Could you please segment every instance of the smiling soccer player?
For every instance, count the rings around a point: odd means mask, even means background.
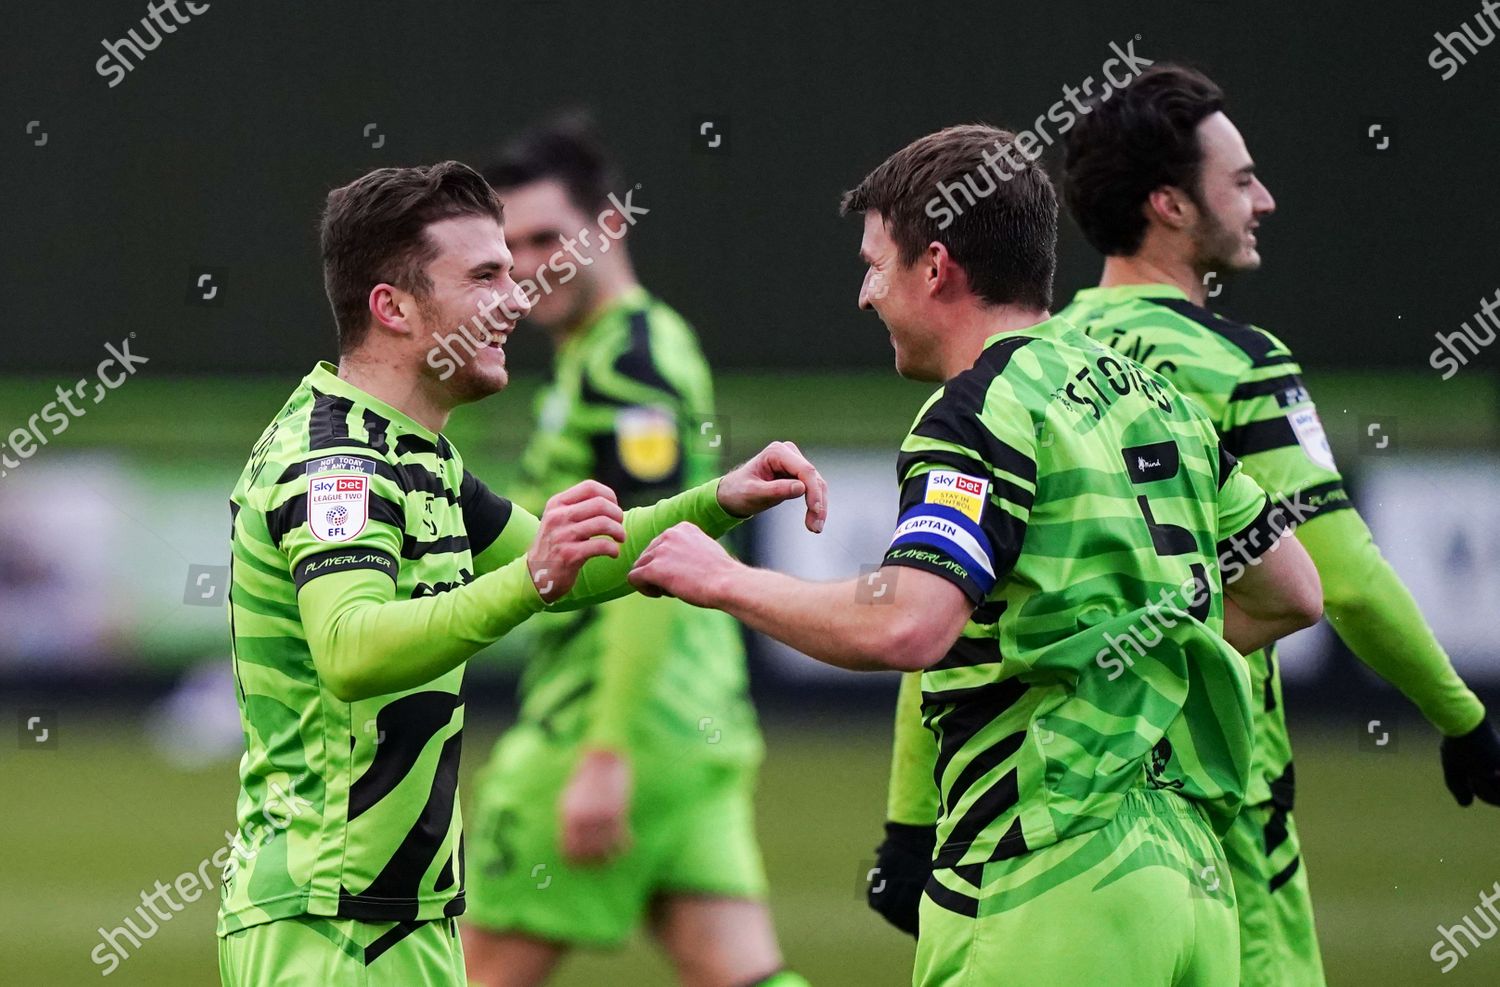
[[[1294,538],[1275,539],[1266,496],[1223,451],[1209,421],[1159,377],[1049,315],[1056,231],[1056,195],[1039,167],[1024,168],[942,230],[923,210],[938,184],[957,182],[1015,135],[975,124],[927,135],[892,156],[844,198],[845,210],[864,213],[862,308],[874,309],[890,332],[899,373],[943,385],[922,409],[897,458],[901,514],[879,575],[889,591],[873,606],[858,580],[820,585],[743,565],[689,526],[673,527],[643,552],[629,578],[636,586],[720,609],[824,662],[845,668],[919,671],[922,718],[936,739],[934,852],[922,907],[914,983],[928,987],[978,983],[1151,985],[1231,983],[1238,964],[1235,907],[1227,882],[1204,878],[1227,870],[1216,837],[1237,811],[1250,766],[1249,683],[1243,660],[1220,636],[1227,611],[1234,615],[1234,636],[1245,646],[1318,619],[1317,575]],[[1222,587],[1218,556],[1241,536],[1250,544],[1239,580]],[[1126,661],[1111,651],[1152,625],[1151,639]],[[1157,600],[1180,592],[1180,607],[1163,609]]]
[[[467,977],[454,918],[463,912],[465,876],[457,786],[467,659],[537,611],[589,605],[629,591],[624,574],[651,537],[682,520],[720,536],[742,518],[805,494],[810,528],[821,528],[827,501],[822,480],[794,447],[777,442],[744,466],[652,506],[622,512],[611,490],[591,479],[550,498],[539,519],[494,493],[470,473],[442,431],[453,408],[500,391],[508,381],[503,344],[528,305],[513,282],[499,199],[479,174],[455,161],[428,167],[377,170],[329,194],[322,230],[325,283],[338,327],[340,364],[321,363],[304,379],[256,443],[232,496],[232,576],[229,602],[236,691],[248,750],[240,762],[239,857],[226,871],[218,924],[221,979],[226,986],[369,984],[373,987],[462,987]],[[478,318],[487,327],[466,360],[441,374],[429,358],[436,339]]]

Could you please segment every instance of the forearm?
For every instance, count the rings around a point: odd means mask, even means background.
[[[1322,576],[1326,611],[1330,624],[1357,657],[1407,696],[1445,736],[1459,736],[1472,730],[1484,717],[1484,706],[1457,674],[1412,597],[1374,543],[1367,526],[1355,511],[1345,510],[1314,517],[1297,531]]]
[[[891,771],[886,820],[907,825],[934,825],[938,815],[938,794],[934,774],[937,750],[935,737],[921,722],[921,672],[903,674],[896,709]]]
[[[382,594],[365,581],[334,574],[308,582],[299,595],[299,605],[315,665],[328,690],[341,700],[350,701],[407,690],[440,677],[512,629],[544,606],[521,558],[464,586],[437,595],[405,600],[391,600],[389,583]]]
[[[595,557],[583,566],[573,588],[568,594],[547,607],[548,611],[566,611],[586,607],[619,597],[633,590],[626,578],[636,560],[657,536],[678,523],[690,522],[716,540],[746,520],[729,515],[719,503],[717,497],[718,480],[713,480],[646,507],[634,508],[625,512],[623,523],[627,536],[617,557]],[[537,560],[539,565],[545,566],[545,560]]]
[[[858,602],[856,580],[817,584],[767,570],[738,565],[721,577],[711,605],[734,616],[746,625],[824,663],[854,671],[907,670],[920,667],[906,651],[911,635],[903,630],[904,616],[895,601],[885,606]]]

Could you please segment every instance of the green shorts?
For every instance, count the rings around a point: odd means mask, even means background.
[[[1219,843],[1199,808],[1170,792],[1140,789],[1129,792],[1115,817],[1103,827],[1018,856],[974,868],[972,884],[954,870],[936,870],[921,903],[914,984],[918,987],[987,987],[1001,983],[1023,987],[1066,987],[1107,984],[1111,987],[1232,986],[1238,983],[1238,933],[1232,884]]]
[[[251,926],[219,938],[220,977],[223,987],[450,987],[464,987],[466,981],[464,957],[455,919],[439,919],[421,922],[369,922],[304,915]]]
[[[760,899],[767,884],[754,829],[753,804],[756,766],[730,762],[646,756],[636,758],[630,824],[634,843],[625,853],[598,867],[573,867],[564,862],[560,854],[559,799],[577,759],[578,747],[553,744],[533,729],[522,725],[503,738],[493,759],[480,776],[476,810],[468,813],[465,922],[493,932],[512,932],[570,944],[605,947],[623,944],[641,921],[653,896],[677,893]]]
[[[1270,803],[1244,808],[1222,841],[1230,867],[1240,910],[1241,983],[1246,987],[1322,987],[1325,983],[1310,898],[1306,868],[1302,860],[1297,833],[1290,811]]]

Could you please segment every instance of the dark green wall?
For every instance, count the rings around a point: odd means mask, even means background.
[[[635,251],[647,283],[697,322],[720,367],[880,368],[889,364],[888,344],[874,317],[856,312],[858,225],[836,217],[838,194],[899,144],[944,124],[977,119],[1024,126],[1137,33],[1141,55],[1194,60],[1221,81],[1281,211],[1262,228],[1263,272],[1230,287],[1222,308],[1287,336],[1310,366],[1407,368],[1425,374],[1434,330],[1452,331],[1500,286],[1496,105],[1500,44],[1491,45],[1446,82],[1426,63],[1434,35],[1473,20],[1479,2],[1350,5],[1157,0],[1151,3],[924,4],[628,4],[558,0],[527,2],[218,2],[170,36],[114,89],[95,70],[103,38],[119,38],[145,14],[145,0],[6,5],[0,157],[7,332],[0,334],[0,371],[66,372],[98,362],[104,342],[133,331],[154,372],[297,372],[331,349],[331,332],[316,261],[315,218],[326,189],[375,166],[457,157],[477,164],[501,137],[551,107],[592,105],[645,207]],[[1097,263],[1071,226],[1064,224],[1060,298],[1096,275]],[[730,154],[714,157],[692,151],[693,119],[699,113],[729,116]],[[222,307],[186,305],[189,271],[200,266],[223,269]],[[1369,150],[1363,129],[1372,117],[1393,123],[1396,144],[1383,155]],[[521,364],[536,366],[544,348],[534,339],[516,344]],[[378,150],[362,134],[371,121],[387,136]],[[32,119],[49,137],[39,148],[25,132]]]

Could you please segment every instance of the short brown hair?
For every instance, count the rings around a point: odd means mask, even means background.
[[[329,193],[321,222],[321,244],[325,289],[335,316],[341,353],[348,353],[362,342],[369,328],[368,295],[374,285],[386,281],[423,299],[433,288],[425,270],[437,253],[425,232],[430,224],[461,216],[489,217],[502,224],[503,208],[499,196],[474,169],[451,159],[433,166],[379,169]]]
[[[1008,155],[1016,146],[1016,134],[985,124],[952,126],[920,138],[894,154],[842,197],[841,213],[878,211],[897,246],[901,263],[909,267],[932,241],[941,242],[967,274],[972,291],[989,305],[1010,304],[1050,310],[1056,261],[1057,201],[1051,182],[1043,170],[1021,154],[1018,165]]]

